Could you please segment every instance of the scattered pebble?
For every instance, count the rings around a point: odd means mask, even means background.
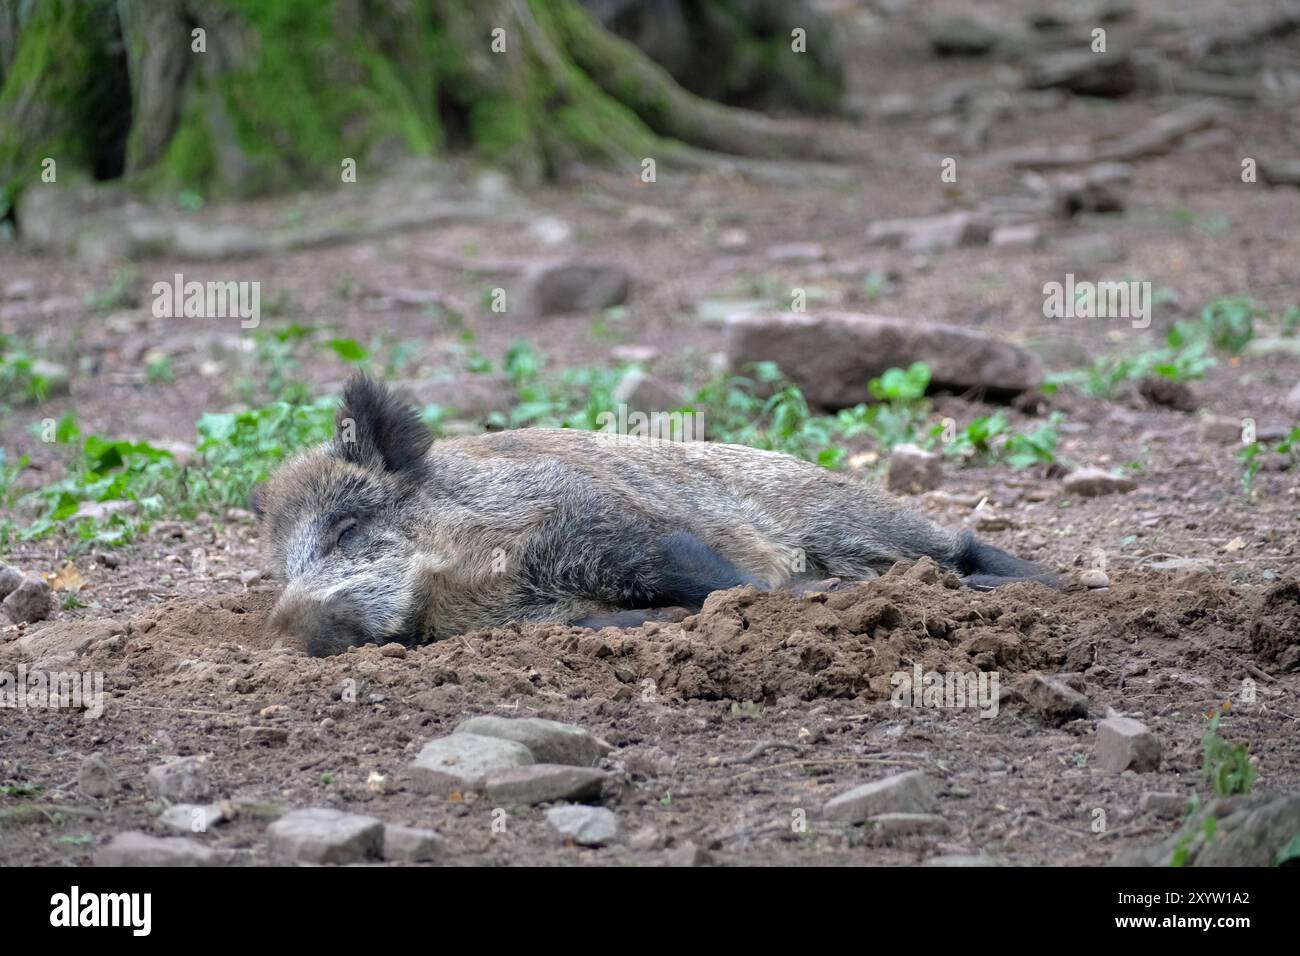
[[[1186,795],[1172,792],[1147,792],[1142,795],[1140,802],[1140,809],[1144,812],[1149,812],[1160,818],[1171,819],[1185,816],[1191,804],[1189,799]]]
[[[453,793],[482,790],[487,773],[533,764],[535,759],[527,747],[511,740],[465,732],[459,730],[450,736],[436,739],[426,744],[408,768],[408,780],[414,788],[423,792],[444,795]]]
[[[511,741],[526,747],[533,757],[531,762],[589,767],[611,750],[610,746],[579,726],[541,718],[505,718],[493,716],[479,716],[464,721],[456,727],[455,734],[471,734]]]
[[[97,754],[91,754],[82,759],[78,771],[77,784],[80,794],[93,799],[101,799],[110,795],[118,789],[118,782],[116,774],[104,758]]]
[[[1161,757],[1161,746],[1157,737],[1141,721],[1124,717],[1110,717],[1098,722],[1095,749],[1095,762],[1101,769],[1113,772],[1120,772],[1131,769],[1137,772],[1153,771],[1158,769]]]
[[[392,862],[431,862],[440,858],[444,851],[442,840],[434,831],[390,824],[384,826],[381,854],[384,860]]]
[[[9,619],[15,623],[32,623],[46,619],[53,612],[55,603],[52,589],[48,583],[37,577],[27,574],[3,599],[2,606]]]
[[[823,808],[823,816],[829,820],[852,824],[862,823],[875,816],[892,813],[930,813],[937,809],[937,803],[928,779],[921,771],[909,771],[857,787],[828,801]]]
[[[116,835],[94,854],[94,865],[102,867],[190,867],[223,865],[226,861],[226,856],[192,839],[184,837],[158,837],[138,831],[129,831]]]
[[[1131,492],[1136,489],[1137,483],[1128,477],[1115,475],[1103,469],[1092,467],[1082,467],[1066,476],[1063,482],[1065,491],[1085,497],[1092,497],[1110,494]]]
[[[198,756],[177,757],[165,763],[151,767],[146,776],[146,788],[151,796],[175,803],[199,803],[208,799],[212,792],[208,779],[206,758]]]
[[[1088,717],[1088,700],[1086,696],[1060,679],[1048,678],[1041,674],[1034,673],[1027,676],[1017,683],[1017,690],[1029,706],[1051,722],[1062,723],[1071,719]]]
[[[607,773],[593,768],[550,764],[534,764],[490,773],[485,777],[485,787],[489,799],[496,805],[531,805],[548,802],[565,801],[579,802],[599,798]]]
[[[267,830],[269,846],[275,856],[290,862],[349,864],[380,857],[384,839],[385,824],[375,818],[328,808],[310,808],[290,811],[272,823]]]
[[[181,803],[168,808],[159,816],[159,822],[174,829],[195,833],[203,833],[226,820],[226,815],[220,806],[213,804],[196,805]]]
[[[1108,588],[1110,583],[1108,575],[1103,571],[1099,569],[1088,569],[1081,573],[1079,579],[1081,584],[1090,589],[1099,589]]]
[[[618,830],[615,814],[606,808],[581,806],[560,806],[548,810],[546,816],[547,821],[560,837],[582,846],[600,846],[611,842],[616,838]]]

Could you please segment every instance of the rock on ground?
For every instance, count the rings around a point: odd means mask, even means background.
[[[424,792],[445,795],[482,789],[487,773],[536,763],[534,756],[526,746],[513,740],[458,730],[455,734],[427,743],[407,769],[408,779],[414,788]]]
[[[211,787],[208,780],[206,758],[198,756],[189,756],[174,759],[151,768],[146,775],[146,788],[151,796],[175,803],[200,803],[211,796]]]
[[[54,598],[52,590],[47,582],[37,577],[29,575],[24,577],[2,602],[3,609],[13,623],[29,623],[44,620],[54,611]]]
[[[621,266],[610,264],[592,264],[577,262],[539,264],[524,275],[516,303],[525,314],[538,316],[595,311],[624,303],[628,298],[630,287],[630,276]]]
[[[36,660],[66,653],[77,655],[95,642],[125,633],[125,625],[109,619],[76,620],[54,622],[27,633],[16,642],[16,648]]]
[[[823,808],[823,816],[828,820],[852,824],[862,823],[873,817],[895,813],[931,813],[937,809],[938,804],[928,780],[921,771],[910,771],[857,787],[828,801]]]
[[[159,822],[174,829],[195,833],[203,833],[226,820],[225,812],[215,804],[198,805],[194,804],[176,804],[164,811],[159,818]]]
[[[1099,722],[1097,726],[1095,750],[1095,761],[1102,769],[1113,772],[1120,772],[1130,769],[1141,772],[1158,770],[1161,757],[1161,745],[1155,734],[1139,721],[1124,717],[1111,717]]]
[[[561,838],[583,846],[599,846],[612,842],[617,836],[617,821],[614,813],[606,808],[581,806],[561,806],[548,810],[546,816],[548,823]]]
[[[974,213],[964,211],[936,216],[872,222],[866,230],[867,242],[888,246],[900,246],[907,252],[930,253],[948,250],[964,246],[982,245],[988,242],[993,231],[988,220]]]
[[[610,746],[576,725],[540,718],[506,718],[488,715],[470,718],[456,727],[455,734],[472,734],[511,741],[527,747],[535,762],[589,767],[611,750]]]
[[[379,858],[384,840],[384,825],[378,819],[328,808],[310,808],[291,811],[268,826],[267,835],[272,854],[290,862],[344,864]]]
[[[1117,493],[1126,493],[1136,489],[1137,483],[1132,479],[1111,473],[1101,468],[1089,466],[1080,468],[1066,476],[1063,482],[1065,491],[1085,497],[1091,497]]]
[[[1034,673],[1017,682],[1016,689],[1031,708],[1052,723],[1063,723],[1067,720],[1088,717],[1088,699],[1084,694],[1061,680]]]
[[[874,400],[867,383],[892,367],[906,368],[918,360],[930,366],[932,384],[964,390],[973,388],[1001,394],[1016,393],[1038,386],[1042,380],[1041,366],[1032,354],[1012,343],[968,329],[934,323],[850,313],[800,313],[767,311],[733,314],[727,318],[729,367],[738,371],[755,362],[775,361],[785,375],[801,387],[811,403],[828,408],[843,408]]]
[[[100,799],[114,793],[118,787],[117,777],[111,766],[99,754],[90,754],[83,759],[79,767],[77,781],[78,791],[85,796],[95,799]]]
[[[494,805],[530,805],[547,802],[566,801],[581,802],[599,798],[607,773],[593,768],[550,764],[534,764],[527,766],[491,772],[486,776],[485,787],[488,798]]]
[[[434,831],[397,825],[389,824],[384,827],[381,853],[384,860],[392,862],[431,862],[440,858],[444,848],[440,837]]]
[[[109,842],[95,853],[94,860],[96,866],[107,867],[190,867],[223,865],[226,856],[187,837],[157,837],[137,831],[116,834]]]
[[[14,567],[0,563],[0,600],[6,597],[22,583],[24,576],[20,570]]]

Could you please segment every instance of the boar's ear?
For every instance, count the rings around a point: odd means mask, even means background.
[[[433,436],[411,407],[400,400],[385,386],[358,372],[347,382],[338,414],[335,453],[346,460],[365,466],[379,466],[391,471],[400,471],[421,460],[432,444]]]

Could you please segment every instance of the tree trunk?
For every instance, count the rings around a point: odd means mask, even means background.
[[[42,158],[56,158],[61,178],[69,171],[106,179],[125,174],[129,185],[146,192],[245,196],[338,183],[349,159],[367,176],[404,154],[435,154],[465,148],[534,180],[574,159],[594,157],[638,165],[645,157],[696,164],[709,161],[696,147],[737,155],[793,159],[844,159],[854,156],[853,144],[835,135],[812,136],[803,126],[707,101],[687,92],[633,45],[598,26],[574,0],[175,0],[0,0],[0,184],[8,195],[40,174]]]

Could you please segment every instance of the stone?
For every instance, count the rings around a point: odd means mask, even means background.
[[[459,734],[473,734],[516,742],[529,750],[533,758],[531,762],[589,767],[613,748],[576,725],[540,718],[505,718],[494,716],[479,716],[467,720],[458,725],[455,732]]]
[[[618,834],[617,820],[613,812],[603,807],[573,806],[562,806],[549,809],[546,815],[547,822],[562,839],[583,846],[600,846],[612,842]]]
[[[1140,809],[1144,812],[1149,812],[1160,818],[1180,818],[1186,815],[1191,805],[1191,801],[1186,795],[1172,792],[1145,792],[1140,799]]]
[[[494,805],[529,805],[559,801],[582,802],[599,798],[603,784],[608,775],[603,771],[588,767],[553,764],[534,764],[526,766],[491,772],[485,777],[485,787],[488,798]]]
[[[444,851],[443,843],[438,834],[431,830],[388,824],[384,828],[381,853],[384,860],[392,862],[431,862],[440,858]]]
[[[54,609],[54,597],[50,584],[37,577],[28,574],[3,600],[2,605],[5,612],[13,623],[32,623],[46,619]]]
[[[1137,382],[1137,392],[1150,404],[1160,407],[1165,407],[1184,412],[1194,412],[1199,406],[1199,402],[1194,391],[1188,384],[1159,375],[1148,375]]]
[[[129,831],[116,835],[94,854],[95,866],[106,867],[191,867],[224,865],[225,856],[192,839],[184,837],[158,837],[138,831]]]
[[[1242,443],[1243,425],[1241,419],[1226,416],[1206,415],[1198,421],[1198,437],[1200,441],[1209,444],[1228,445]]]
[[[718,246],[725,252],[738,252],[746,250],[750,245],[750,235],[744,228],[733,227],[723,230],[718,237]]]
[[[23,572],[14,567],[0,563],[0,601],[6,597],[20,586],[24,578]]]
[[[870,817],[867,822],[874,832],[886,837],[943,833],[949,831],[949,825],[946,819],[939,815],[926,813],[885,813]]]
[[[159,818],[160,823],[171,828],[193,833],[203,833],[226,820],[226,813],[217,804],[175,804],[164,811]]]
[[[696,320],[706,325],[724,325],[735,315],[765,312],[771,309],[771,304],[768,300],[752,299],[706,298],[698,301],[695,314]]]
[[[1088,700],[1085,695],[1063,681],[1033,672],[1018,682],[1016,688],[1020,695],[1032,709],[1051,722],[1062,723],[1072,719],[1088,717]]]
[[[1031,353],[1001,337],[938,323],[838,312],[801,313],[770,311],[733,313],[726,321],[728,366],[738,373],[754,362],[775,361],[786,376],[801,387],[810,402],[832,410],[875,401],[867,384],[892,367],[907,368],[917,361],[925,362],[930,368],[932,385],[960,390],[978,389],[997,394],[1018,393],[1041,385],[1043,377],[1039,362]]]
[[[1101,589],[1109,587],[1110,581],[1108,576],[1105,571],[1096,568],[1083,571],[1080,575],[1079,579],[1081,584],[1090,589]]]
[[[1019,224],[996,227],[992,232],[990,238],[990,244],[995,247],[1006,248],[1034,248],[1040,245],[1042,240],[1041,231],[1035,224]]]
[[[865,232],[868,243],[901,248],[905,251],[919,253],[934,253],[966,246],[986,245],[993,231],[990,222],[981,215],[965,211],[934,216],[892,220],[882,220],[871,223]]]
[[[828,820],[851,824],[863,823],[872,817],[893,813],[930,813],[937,809],[937,802],[927,777],[920,771],[909,771],[857,787],[828,801],[823,808],[823,816]]]
[[[671,867],[691,867],[712,865],[714,859],[708,850],[691,841],[685,841],[665,851],[663,858],[663,865]]]
[[[924,450],[913,444],[903,444],[897,446],[891,451],[886,476],[886,485],[889,490],[896,493],[917,494],[937,488],[943,479],[942,461],[939,455]]]
[[[1124,717],[1110,717],[1098,722],[1096,730],[1095,763],[1104,770],[1118,772],[1131,769],[1137,772],[1153,771],[1158,769],[1161,757],[1161,745],[1154,733],[1138,720]]]
[[[310,808],[290,811],[272,823],[267,830],[268,843],[273,855],[290,862],[347,864],[380,858],[384,835],[384,824],[376,818],[327,808]]]
[[[436,739],[426,744],[407,769],[408,779],[414,789],[441,795],[482,790],[487,773],[536,763],[533,753],[521,743],[500,737],[462,731],[458,731],[450,736]]]
[[[1112,98],[1123,97],[1135,91],[1140,83],[1140,72],[1130,52],[1123,49],[1105,53],[1094,53],[1090,48],[1064,50],[1043,55],[1032,63],[1027,85],[1032,89],[1062,88],[1077,95]]]
[[[110,795],[116,791],[119,785],[116,773],[103,757],[97,754],[92,754],[83,758],[79,767],[77,781],[78,790],[82,795],[94,799],[101,799]]]
[[[625,269],[618,265],[592,264],[571,261],[545,264],[528,269],[522,280],[518,300],[525,314],[539,316],[596,311],[627,302],[630,289],[630,278]]]
[[[572,241],[574,234],[574,227],[564,220],[551,216],[540,216],[529,223],[528,232],[545,246],[554,247],[564,245]]]
[[[1065,491],[1084,497],[1092,497],[1110,494],[1131,492],[1136,489],[1138,483],[1127,477],[1113,474],[1101,468],[1086,466],[1078,469],[1066,476],[1063,482]]]
[[[146,774],[146,789],[152,797],[176,803],[197,803],[205,801],[212,793],[207,773],[207,758],[198,756],[177,757],[151,769]]]

